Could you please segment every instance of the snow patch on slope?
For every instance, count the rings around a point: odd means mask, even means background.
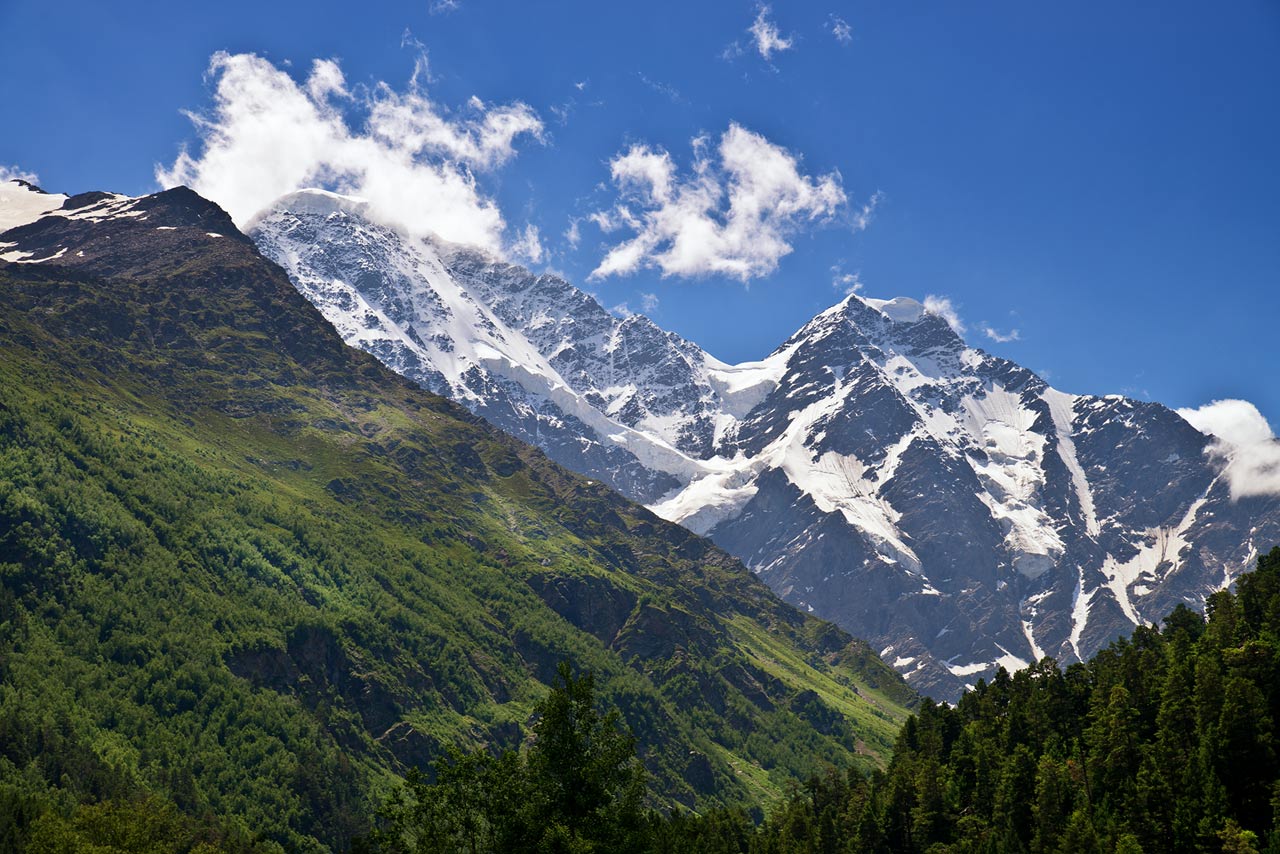
[[[1077,658],[1082,661],[1084,660],[1079,644],[1083,632],[1088,622],[1091,602],[1097,590],[1090,591],[1086,593],[1084,589],[1084,567],[1077,567],[1077,577],[1072,596],[1071,629],[1068,641]]]
[[[1144,541],[1134,544],[1137,550],[1135,555],[1122,563],[1108,553],[1102,568],[1107,584],[1127,618],[1135,625],[1141,625],[1143,621],[1129,595],[1131,587],[1137,595],[1145,595],[1170,570],[1178,566],[1182,552],[1191,545],[1187,536],[1214,485],[1210,484],[1204,495],[1192,503],[1177,526],[1169,527],[1158,527],[1147,532]],[[1147,583],[1139,586],[1139,580]],[[1162,566],[1166,572],[1159,572]]]
[[[1038,498],[1046,480],[1042,464],[1045,437],[1033,430],[1037,414],[1023,405],[1020,397],[1009,392],[998,384],[993,384],[981,395],[970,395],[963,398],[965,432],[980,441],[985,460],[969,458],[971,465],[986,489],[980,496],[1004,531],[1005,543],[1012,555],[1015,569],[1033,580],[1051,569],[1065,550],[1062,539]]]
[[[0,183],[0,233],[35,221],[41,217],[61,207],[68,197],[62,194],[51,194],[42,192],[23,182],[15,180]]]
[[[1085,473],[1079,462],[1073,438],[1073,409],[1076,397],[1053,389],[1047,389],[1040,395],[1049,407],[1058,441],[1058,453],[1071,475],[1073,486],[1085,520],[1087,534],[1095,539],[1099,534],[1100,530],[1092,492]]]
[[[870,298],[861,298],[864,303],[876,309],[895,322],[902,323],[913,323],[921,319],[925,312],[925,305],[913,299],[905,297],[897,297],[889,300]]]

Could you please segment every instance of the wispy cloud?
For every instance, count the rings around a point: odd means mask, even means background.
[[[719,58],[727,62],[735,59],[743,55],[744,51],[742,44],[738,41],[734,41],[725,47],[719,55]]]
[[[541,242],[539,228],[529,223],[512,243],[510,248],[511,254],[518,259],[533,264],[540,264],[547,255]]]
[[[588,85],[588,81],[584,80],[572,84],[573,89],[566,100],[560,104],[549,106],[548,110],[555,118],[558,124],[562,126],[566,125],[573,114],[581,105],[580,99]],[[588,102],[585,106],[602,106],[601,102]]]
[[[410,28],[406,27],[401,35],[400,46],[402,49],[409,48],[425,53],[426,47],[424,43],[415,36]]]
[[[831,266],[832,280],[832,287],[846,296],[860,292],[865,285],[860,279],[860,274],[856,272],[844,272],[843,263]]]
[[[828,21],[830,30],[835,39],[842,45],[847,45],[851,44],[853,39],[851,26],[842,18],[839,15],[831,14]]]
[[[707,136],[693,139],[694,162],[691,174],[681,176],[669,152],[638,143],[611,161],[611,176],[622,197],[613,208],[595,213],[590,217],[604,232],[631,231],[633,236],[613,246],[590,276],[594,279],[633,273],[645,267],[659,269],[664,276],[694,277],[715,274],[746,281],[774,272],[780,259],[793,250],[788,237],[804,225],[827,222],[847,204],[838,171],[811,178],[801,172],[799,159],[784,148],[734,123],[720,138],[713,152]]]
[[[647,314],[656,311],[659,305],[659,299],[655,293],[644,292],[640,294],[642,311]]]
[[[1214,437],[1215,441],[1207,449],[1208,453],[1222,462],[1233,499],[1249,496],[1280,494],[1280,444],[1268,422],[1251,402],[1235,399],[1216,401],[1196,409],[1186,408],[1177,410],[1182,417],[1203,433]]]
[[[564,238],[570,249],[576,249],[579,245],[581,241],[580,218],[572,218],[569,225],[564,234]]]
[[[852,230],[856,233],[863,231],[870,225],[875,211],[884,198],[883,192],[877,190],[861,207],[852,212],[851,221]]]
[[[933,295],[927,295],[923,304],[925,311],[940,317],[945,320],[955,333],[962,336],[966,330],[966,326],[961,319],[956,308],[949,297]]]
[[[280,196],[301,188],[317,186],[363,198],[373,219],[416,233],[433,233],[449,240],[501,252],[506,225],[497,204],[479,189],[474,174],[500,167],[514,156],[517,138],[542,138],[543,124],[535,112],[525,104],[489,105],[474,97],[462,109],[450,110],[435,103],[425,90],[426,64],[421,60],[406,90],[398,91],[384,83],[350,89],[337,62],[319,59],[301,84],[260,56],[220,52],[211,59],[209,75],[215,82],[214,105],[208,113],[190,113],[199,141],[196,153],[184,150],[170,167],[156,166],[156,178],[163,187],[185,184],[221,204],[241,226]],[[364,115],[363,124],[352,124],[347,115]]]
[[[428,10],[430,14],[435,15],[451,13],[460,9],[462,5],[461,0],[431,0],[428,4]]]
[[[789,36],[783,36],[774,22],[769,19],[771,7],[767,5],[761,5],[758,9],[758,13],[752,24],[747,30],[752,37],[755,50],[766,61],[770,61],[774,54],[791,49],[794,43],[794,38]]]
[[[841,45],[849,45],[854,44],[854,28],[850,27],[848,21],[838,15],[832,14],[827,23],[831,26],[831,33]]]
[[[742,56],[749,51],[754,51],[775,71],[771,61],[775,54],[793,49],[795,40],[793,35],[784,36],[770,17],[772,9],[767,5],[759,4],[757,8],[757,13],[752,23],[745,31],[749,37],[744,45],[741,39],[733,41],[722,50],[720,58],[726,61],[732,61]]]
[[[548,111],[554,116],[558,124],[562,126],[566,124],[573,111],[575,104],[571,101],[558,105],[553,105],[548,107]]]
[[[0,164],[0,183],[7,183],[13,181],[21,180],[34,185],[38,185],[39,179],[37,174],[23,169],[15,165],[7,166]]]
[[[637,78],[649,88],[665,97],[675,104],[682,104],[686,103],[685,99],[678,89],[671,85],[660,81],[656,81],[647,76],[644,72],[637,72]]]
[[[988,324],[982,323],[981,328],[984,335],[989,339],[997,343],[1007,343],[1021,340],[1019,330],[1014,328],[1006,333],[1002,333]]]

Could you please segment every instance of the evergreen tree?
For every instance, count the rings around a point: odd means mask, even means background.
[[[648,844],[643,810],[644,774],[636,756],[635,739],[623,729],[616,708],[601,716],[595,705],[594,675],[589,672],[575,677],[569,662],[561,662],[551,691],[537,709],[533,743],[525,756],[509,750],[496,757],[483,752],[468,755],[455,751],[437,765],[434,783],[415,772],[382,809],[383,826],[369,837],[368,848],[393,854],[478,854],[520,851],[588,853],[640,849]]]
[[[606,846],[599,850],[616,850],[639,831],[642,816],[641,805],[644,793],[644,775],[636,757],[635,739],[621,728],[620,713],[614,708],[602,717],[595,707],[593,674],[589,672],[575,678],[569,662],[561,662],[557,672],[557,682],[539,710],[540,718],[535,727],[535,740],[528,753],[528,772],[535,820],[573,850],[594,850],[593,846]],[[560,850],[562,846],[558,841],[549,850]]]

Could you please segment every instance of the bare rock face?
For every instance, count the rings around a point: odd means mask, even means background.
[[[315,190],[284,197],[248,230],[262,252],[285,267],[295,285],[353,343],[432,391],[444,394],[562,462],[710,538],[745,562],[787,600],[868,640],[918,689],[948,699],[978,679],[1050,655],[1067,662],[1085,658],[1138,623],[1159,620],[1180,601],[1195,605],[1249,566],[1258,549],[1280,541],[1280,500],[1267,496],[1232,499],[1221,461],[1205,454],[1211,440],[1167,407],[1115,397],[1077,396],[1055,390],[1029,370],[969,346],[940,318],[912,299],[878,300],[852,296],[820,314],[763,361],[729,366],[640,315],[618,319],[566,281],[503,263],[475,250],[414,238],[368,221],[360,203]]]

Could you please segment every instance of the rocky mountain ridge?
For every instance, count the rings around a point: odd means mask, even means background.
[[[854,295],[823,312],[762,361],[729,366],[640,315],[618,318],[558,276],[538,275],[467,248],[411,236],[372,221],[361,202],[319,190],[291,194],[256,219],[248,233],[348,341],[426,388],[450,397],[568,467],[598,479],[727,548],[792,603],[869,639],[916,687],[946,698],[1002,665],[1016,667],[1047,654],[1068,662],[1087,657],[1104,643],[1183,601],[1196,605],[1250,564],[1255,549],[1277,540],[1278,503],[1271,495],[1232,498],[1220,457],[1205,454],[1211,440],[1163,405],[1126,399],[1065,394],[1022,367],[969,346],[939,318],[912,299],[876,300]],[[100,193],[74,201],[75,216],[93,219],[132,202]],[[29,245],[0,248],[8,260],[40,261],[63,250]]]
[[[854,294],[820,314],[762,361],[729,366],[640,315],[618,318],[566,281],[370,222],[356,201],[311,190],[287,196],[257,219],[248,232],[351,342],[424,385],[449,396],[576,470],[598,478],[735,553],[788,600],[869,639],[919,688],[947,698],[1002,665],[1018,667],[1045,655],[1078,661],[1142,621],[1157,619],[1178,602],[1197,604],[1249,565],[1257,548],[1280,538],[1280,504],[1271,496],[1232,499],[1219,461],[1205,455],[1211,440],[1165,406],[1113,396],[1072,395],[1054,389],[1027,369],[969,346],[940,318],[912,299],[875,300]]]

